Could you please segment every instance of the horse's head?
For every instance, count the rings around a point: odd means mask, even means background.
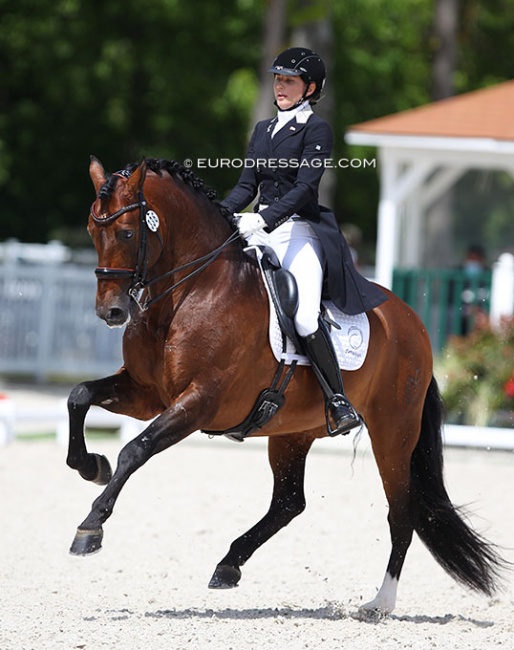
[[[129,320],[131,301],[130,295],[144,278],[147,269],[155,260],[162,250],[162,238],[158,232],[159,224],[157,215],[148,209],[143,191],[147,168],[144,161],[131,173],[117,173],[107,176],[102,165],[96,158],[92,157],[89,172],[95,188],[97,196],[91,207],[88,228],[98,254],[96,310],[97,315],[111,327],[121,326]]]
[[[88,228],[98,254],[98,284],[96,306],[97,315],[111,326],[121,326],[127,322],[132,306],[146,311],[156,302],[171,294],[200,272],[207,274],[206,269],[216,260],[221,260],[225,254],[225,249],[237,240],[238,246],[229,255],[237,249],[242,256],[242,250],[237,232],[231,232],[228,216],[215,200],[215,192],[205,187],[203,181],[178,162],[151,158],[138,165],[134,163],[128,164],[122,171],[107,175],[99,161],[93,157],[90,164],[90,173],[97,195],[91,209]]]

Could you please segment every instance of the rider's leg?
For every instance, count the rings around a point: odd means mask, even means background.
[[[329,413],[334,423],[334,427],[329,431],[330,435],[346,434],[351,430],[361,425],[361,421],[354,408],[345,395],[339,366],[329,333],[320,318],[318,330],[302,339],[305,351],[310,360],[316,375],[325,395]]]
[[[293,274],[298,286],[299,304],[295,319],[295,326],[304,344],[304,350],[310,360],[317,378],[325,395],[329,413],[334,425],[330,431],[331,435],[346,433],[361,424],[360,419],[345,395],[339,366],[330,336],[319,318],[323,278],[323,253],[320,243],[309,224],[304,221],[297,221],[290,224],[287,246],[277,245],[275,249],[283,266]]]

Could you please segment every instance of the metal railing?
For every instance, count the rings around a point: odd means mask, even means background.
[[[96,280],[92,269],[68,264],[47,264],[35,265],[14,263],[0,265],[0,373],[7,375],[21,375],[43,380],[54,377],[96,377],[114,372],[121,366],[121,344],[122,330],[112,330],[99,320],[95,313]]]
[[[489,316],[490,311],[492,271],[484,271],[471,275],[461,270],[435,269],[395,269],[393,279],[393,291],[415,309],[422,319],[430,336],[434,350],[442,350],[450,335],[465,335],[473,329],[476,319],[483,315]]]

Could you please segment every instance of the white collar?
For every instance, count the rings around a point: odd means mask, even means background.
[[[305,123],[313,112],[308,100],[305,100],[302,104],[290,110],[282,111],[279,110],[277,113],[277,124],[283,125],[295,117],[298,123]]]
[[[272,136],[295,117],[298,123],[306,123],[310,116],[313,112],[308,100],[306,100],[300,105],[288,111],[278,111],[277,116],[277,120],[273,129]]]

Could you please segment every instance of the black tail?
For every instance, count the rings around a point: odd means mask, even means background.
[[[509,564],[501,558],[494,546],[468,526],[464,521],[462,511],[452,505],[444,485],[442,443],[443,404],[435,378],[432,378],[426,397],[423,412],[420,438],[411,460],[411,477],[412,511],[416,531],[422,541],[442,567],[456,580],[472,589],[490,595],[497,590],[501,574]]]

